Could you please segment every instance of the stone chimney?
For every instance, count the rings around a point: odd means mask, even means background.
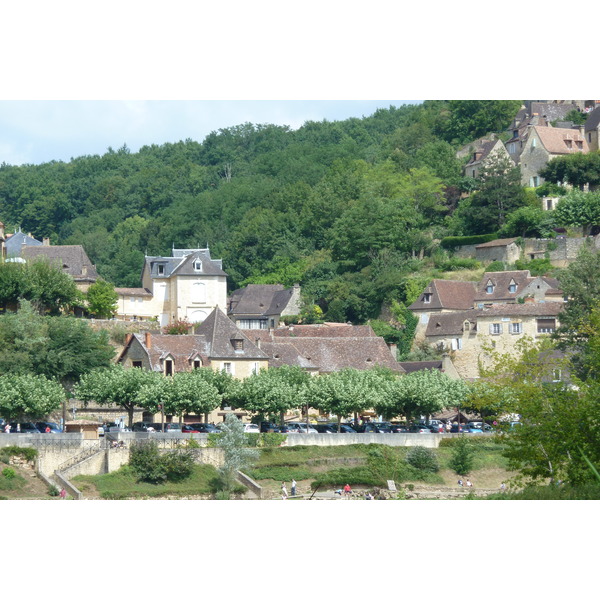
[[[151,338],[151,333],[148,331],[146,331],[145,334],[145,344],[147,349],[149,349],[152,347]]]
[[[85,266],[82,266],[82,276],[87,276],[87,266],[83,265]]]
[[[133,334],[131,333],[127,333],[126,336],[125,340],[125,344],[123,345],[127,346],[130,342],[133,336]]]
[[[50,238],[48,237],[44,237],[43,240],[43,246],[50,246]]]

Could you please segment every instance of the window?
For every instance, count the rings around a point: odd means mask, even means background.
[[[517,284],[513,282],[511,282],[509,286],[509,292],[512,293],[516,293],[517,289]]]
[[[543,319],[537,319],[537,333],[553,333],[556,328],[556,320],[552,318],[547,318]]]
[[[588,142],[591,142],[592,141],[591,138],[592,137],[590,132],[589,134],[588,132]]]
[[[553,372],[553,382],[557,383],[562,381],[562,374],[560,369],[554,369]]]
[[[232,342],[233,347],[236,352],[240,352],[243,351],[243,339],[233,339]]]
[[[537,144],[537,142],[536,138],[533,138],[532,141],[531,147],[532,149],[536,148]]]
[[[201,360],[197,359],[196,358],[193,362],[193,367],[194,369],[198,369],[201,368]]]
[[[135,368],[142,368],[142,361],[132,361],[132,367]]]
[[[423,297],[423,302],[426,303],[430,303],[431,301],[432,294],[430,293],[425,293]]]
[[[260,369],[260,366],[258,362],[254,362],[251,370],[252,374],[258,374]]]
[[[547,199],[547,210],[552,210],[552,201],[551,199]]]
[[[224,362],[223,364],[222,371],[228,374],[233,375],[233,363],[229,362]]]
[[[462,339],[460,338],[456,338],[451,340],[451,349],[454,350],[458,350],[462,349]]]
[[[502,324],[498,323],[494,323],[490,324],[490,334],[495,335],[500,335],[502,332]]]
[[[489,281],[486,287],[486,293],[489,294],[493,294],[494,290],[494,285],[490,282]]]
[[[522,334],[523,332],[522,323],[518,322],[514,323],[510,323],[509,330],[511,334]]]
[[[193,263],[193,267],[194,271],[198,272],[202,272],[202,262],[201,260],[197,258]]]
[[[157,271],[158,275],[164,275],[164,265],[160,264],[158,265],[157,266]]]
[[[165,360],[164,367],[164,372],[166,376],[172,376],[173,374],[173,361],[171,360]]]

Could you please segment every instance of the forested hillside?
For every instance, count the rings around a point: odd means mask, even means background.
[[[282,126],[245,124],[213,132],[201,142],[188,140],[173,144],[147,146],[133,154],[125,147],[97,156],[77,157],[68,163],[58,162],[16,167],[4,164],[0,167],[0,217],[9,233],[17,226],[39,238],[49,236],[53,244],[82,244],[102,276],[117,286],[138,286],[144,254],[169,254],[171,247],[210,247],[213,257],[223,259],[231,290],[249,283],[301,283],[307,302],[318,304],[329,319],[359,322],[378,316],[383,302],[412,300],[424,262],[445,260],[432,240],[451,235],[489,232],[496,224],[478,225],[466,209],[456,211],[461,192],[473,189],[473,180],[464,179],[455,152],[459,146],[491,131],[502,132],[520,107],[520,101],[430,101],[379,110],[370,116],[337,122],[308,122],[296,131]]]

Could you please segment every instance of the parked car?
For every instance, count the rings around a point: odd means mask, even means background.
[[[279,426],[274,423],[265,421],[260,422],[260,432],[262,433],[273,432],[278,432],[279,430]]]
[[[463,427],[463,432],[466,433],[479,434],[483,434],[483,433],[482,429],[476,427],[469,424],[467,424],[467,425]]]
[[[168,423],[164,422],[164,432],[181,432],[181,425],[178,423]],[[154,428],[155,432],[162,432],[162,423],[158,422],[154,422],[149,424]]]
[[[57,423],[51,422],[36,422],[35,425],[40,432],[45,433],[47,432],[48,427],[50,431],[47,433],[63,433]]]
[[[152,432],[156,431],[156,430],[153,423],[149,422],[135,422],[132,427],[132,431],[137,432]]]
[[[392,433],[391,423],[387,422],[368,422],[358,426],[357,431],[359,433]]]
[[[463,433],[465,429],[466,426],[464,424],[456,423],[452,423],[450,431],[450,433]]]
[[[413,424],[409,426],[408,431],[410,433],[421,433],[419,434],[428,433],[432,433],[431,429],[425,425],[421,423],[417,423],[419,424]]]
[[[399,424],[390,424],[390,429],[392,433],[405,433],[409,432],[409,428],[407,425]]]
[[[18,424],[17,422],[10,422],[11,429],[10,433],[26,433],[30,434],[35,433],[41,433],[34,423],[28,422]],[[16,429],[19,428],[19,431]]]
[[[493,430],[492,426],[484,422],[478,421],[472,421],[467,424],[471,428],[476,428],[481,430],[484,432],[490,432]]]
[[[259,425],[252,423],[248,423],[244,424],[244,432],[247,433],[260,433],[260,429]]]
[[[428,424],[426,424],[433,433],[445,433],[445,426],[442,422],[438,421],[436,422],[431,422]]]
[[[318,431],[312,426],[305,423],[299,422],[290,422],[286,424],[289,429],[289,433],[318,433]]]
[[[191,424],[185,424],[181,426],[181,433],[222,433],[215,425],[208,423],[193,423]]]
[[[328,433],[332,434],[334,433],[338,433],[338,427],[337,423],[329,423],[325,424],[318,424],[314,426],[318,433]],[[339,433],[357,433],[349,424],[340,424],[340,429]]]

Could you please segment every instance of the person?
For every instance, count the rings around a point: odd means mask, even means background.
[[[66,490],[63,488],[62,488],[59,494],[61,499],[65,499],[66,497]]]
[[[506,485],[503,481],[500,486],[501,491],[504,492],[506,489]]]
[[[473,484],[472,483],[468,478],[466,482],[467,487],[472,487]]]
[[[296,486],[297,484],[295,480],[293,479],[292,478],[291,489],[291,494],[292,496],[296,496]]]
[[[347,483],[343,488],[345,496],[348,497],[352,494],[352,491],[350,485]]]
[[[365,495],[365,499],[368,500],[373,500],[373,496],[368,490]]]
[[[282,499],[286,499],[288,498],[288,494],[285,482],[282,482],[281,491],[281,493]]]
[[[451,424],[449,420],[446,424],[446,432],[448,432],[448,434],[451,430]]]
[[[462,479],[459,479],[458,482],[457,481],[459,487],[463,487],[463,483]]]
[[[9,434],[11,430],[11,426],[8,422],[5,426],[4,431],[5,433]]]

